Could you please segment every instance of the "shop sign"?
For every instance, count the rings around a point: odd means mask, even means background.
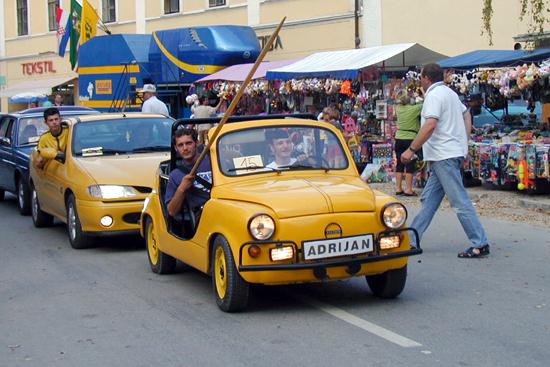
[[[95,89],[96,94],[112,94],[112,80],[108,79],[110,80],[96,80],[95,83],[96,84]]]
[[[21,63],[23,75],[29,75],[53,73],[56,73],[56,70],[54,68],[53,61],[37,61],[33,62]]]
[[[283,46],[282,41],[280,36],[277,36],[276,40],[273,43],[270,49],[270,51],[279,49],[283,49]],[[270,35],[265,35],[267,36],[259,36],[257,37],[260,44],[262,48],[266,45],[270,37]]]

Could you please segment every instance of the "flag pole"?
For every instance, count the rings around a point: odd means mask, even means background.
[[[270,49],[278,35],[286,19],[286,15],[280,22],[278,26],[273,33],[266,44],[264,46],[261,52],[238,91],[221,120],[208,142],[208,143],[199,156],[189,174],[190,176],[195,176],[200,164],[210,149],[215,139],[219,134],[220,130],[230,117],[237,106],[245,90],[266,54]]]

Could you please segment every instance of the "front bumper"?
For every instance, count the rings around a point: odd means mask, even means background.
[[[374,251],[366,255],[342,257],[307,261],[303,259],[302,252],[295,242],[291,241],[255,241],[244,243],[239,250],[239,260],[238,271],[243,272],[272,271],[299,270],[311,269],[314,270],[322,270],[335,267],[347,267],[347,273],[351,275],[359,272],[361,268],[361,264],[385,261],[417,255],[421,254],[423,251],[420,247],[420,243],[418,233],[414,228],[402,228],[402,229],[380,232],[374,243]],[[290,263],[278,264],[250,265],[243,265],[243,252],[246,247],[252,245],[273,245],[274,243],[281,245],[290,245],[294,247],[294,258]],[[384,251],[380,249],[379,243],[381,237],[411,231],[416,239],[417,246],[410,246],[409,250],[393,251]],[[322,278],[323,271],[320,271],[320,276],[315,275]]]
[[[143,206],[143,200],[123,201],[113,202],[77,200],[77,210],[83,231],[91,235],[99,236],[103,236],[125,234],[139,234],[140,224],[140,217]],[[111,226],[103,226],[100,222],[101,218],[107,215],[113,219]]]

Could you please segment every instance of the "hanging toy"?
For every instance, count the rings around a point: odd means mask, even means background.
[[[527,171],[527,164],[526,160],[521,160],[517,168],[518,184],[517,186],[519,190],[524,190],[528,188],[529,182]]]

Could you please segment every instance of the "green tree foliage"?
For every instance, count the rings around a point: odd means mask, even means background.
[[[545,24],[548,20],[547,15],[550,13],[549,0],[519,0],[521,8],[520,13],[520,20],[522,21],[527,17],[528,25],[528,33],[543,34]],[[489,45],[493,44],[492,39],[493,35],[491,26],[491,22],[493,17],[493,0],[483,0],[482,19],[482,28],[481,33],[482,35],[486,34],[489,40]]]

